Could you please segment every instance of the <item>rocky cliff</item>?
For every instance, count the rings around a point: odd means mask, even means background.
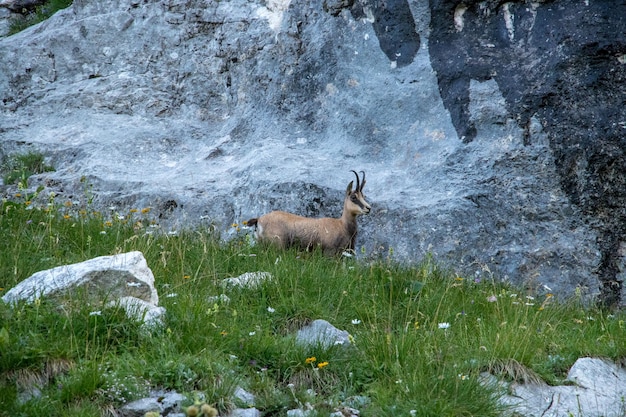
[[[172,227],[192,226],[209,219],[227,230],[231,224],[276,208],[311,216],[339,216],[343,189],[352,178],[351,169],[367,171],[368,183],[365,190],[374,212],[363,220],[357,245],[370,254],[415,261],[430,253],[468,277],[506,279],[536,289],[568,295],[576,290],[600,295],[600,302],[619,304],[626,270],[626,3],[622,1],[558,1],[326,0],[303,2],[284,0],[80,0],[41,24],[0,40],[0,154],[38,148],[58,170],[36,178],[67,199],[80,199],[87,181],[101,206],[152,207],[163,224]]]

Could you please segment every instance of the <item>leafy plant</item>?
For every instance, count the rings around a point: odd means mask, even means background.
[[[26,16],[13,19],[10,25],[8,33],[9,36],[19,32],[29,27],[39,23],[47,19],[55,13],[60,10],[68,7],[72,4],[73,0],[47,0],[44,4],[37,6],[32,11],[24,10]]]
[[[24,154],[13,155],[5,158],[2,164],[3,179],[5,184],[21,184],[22,188],[26,188],[27,184],[28,178],[33,175],[51,171],[55,169],[45,163],[43,154],[36,152],[29,152]]]

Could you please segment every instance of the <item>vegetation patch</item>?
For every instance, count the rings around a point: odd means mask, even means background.
[[[0,206],[0,234],[13,237],[0,240],[0,295],[37,271],[105,255],[142,250],[155,277],[161,305],[167,309],[163,327],[147,330],[114,307],[93,311],[78,299],[64,310],[46,298],[10,306],[0,302],[0,415],[98,416],[110,413],[123,404],[142,397],[151,389],[174,389],[188,397],[187,410],[214,409],[221,414],[242,404],[233,394],[238,386],[256,395],[255,406],[265,415],[285,415],[288,409],[310,407],[322,416],[346,406],[356,406],[363,416],[500,416],[504,410],[497,400],[503,393],[482,383],[481,372],[488,371],[510,380],[561,383],[568,369],[580,356],[626,359],[626,314],[585,307],[579,298],[559,302],[550,294],[535,294],[492,280],[479,280],[442,269],[431,257],[414,266],[402,265],[388,259],[332,259],[317,253],[282,252],[253,245],[242,228],[239,238],[225,242],[210,228],[164,232],[151,220],[149,208],[136,207],[124,212],[97,212],[82,201],[64,201],[50,193],[48,202],[39,208],[20,193],[3,200]],[[350,333],[351,344],[310,348],[295,343],[296,330],[318,318]],[[221,280],[254,271],[269,272],[274,277],[253,288],[224,288]]]
[[[26,9],[22,11],[23,17],[13,19],[10,25],[8,34],[9,36],[19,32],[29,27],[39,23],[47,19],[59,10],[67,8],[72,4],[73,0],[49,0],[31,10]]]
[[[6,185],[17,184],[20,188],[24,188],[28,187],[28,178],[33,175],[47,172],[54,171],[53,167],[46,164],[44,160],[44,155],[38,152],[28,152],[28,153],[12,155],[5,157],[0,166],[0,172],[2,172],[3,180]]]

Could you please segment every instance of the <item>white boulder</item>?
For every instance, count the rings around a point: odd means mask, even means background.
[[[58,298],[83,289],[89,298],[98,301],[114,301],[126,297],[134,297],[153,305],[158,305],[158,295],[154,285],[154,276],[141,252],[134,251],[116,255],[99,257],[79,263],[61,266],[35,273],[8,291],[1,299],[5,302],[12,303],[22,300],[33,301],[41,297]]]

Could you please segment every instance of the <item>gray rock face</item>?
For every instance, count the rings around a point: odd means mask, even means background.
[[[524,131],[523,144],[532,147],[536,139],[532,137],[533,119],[542,126],[548,141],[561,189],[583,214],[576,217],[590,224],[596,233],[596,245],[602,254],[596,272],[601,282],[600,300],[607,305],[616,304],[623,295],[624,257],[620,250],[626,231],[626,126],[626,32],[622,29],[626,23],[626,3],[557,1],[544,4],[523,2],[487,3],[480,1],[430,0],[431,14],[431,57],[444,103],[451,115],[456,131],[466,143],[480,136],[471,108],[471,82],[492,80],[496,82],[506,103],[506,111]]]
[[[467,275],[487,275],[569,296],[577,286],[613,304],[622,293],[624,218],[624,82],[626,43],[623,38],[623,5],[573,1],[498,3],[493,10],[481,9],[477,2],[465,1],[465,12],[450,0],[296,2],[292,1],[116,0],[79,0],[40,25],[0,41],[0,155],[38,148],[58,170],[34,178],[32,183],[50,186],[63,198],[81,200],[87,180],[100,206],[151,207],[162,224],[174,228],[199,224],[208,218],[226,232],[230,225],[278,208],[309,216],[340,216],[343,189],[351,179],[350,168],[368,173],[367,197],[374,207],[371,215],[361,219],[357,247],[372,256],[387,256],[391,249],[396,258],[415,262],[429,252]],[[574,104],[585,97],[589,112]]]

